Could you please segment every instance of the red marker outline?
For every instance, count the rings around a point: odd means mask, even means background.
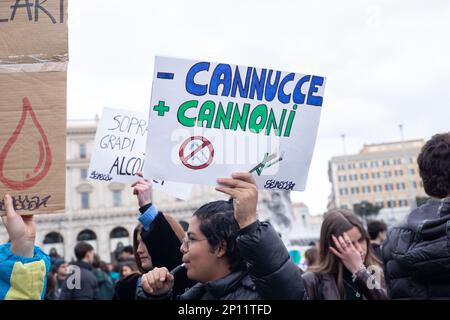
[[[24,97],[22,100],[23,106],[22,114],[19,122],[13,133],[4,146],[0,153],[0,181],[9,188],[15,190],[22,190],[27,189],[33,186],[43,179],[47,174],[50,168],[52,161],[52,156],[49,144],[45,133],[42,127],[38,121],[28,98]],[[10,179],[4,176],[4,170],[5,160],[8,153],[12,146],[16,141],[23,127],[26,117],[28,111],[35,126],[41,135],[43,142],[40,140],[38,141],[39,147],[39,159],[37,164],[34,169],[34,173],[41,167],[45,157],[44,169],[37,175],[27,180],[19,181]],[[45,153],[43,151],[45,145]]]
[[[187,167],[194,170],[197,170],[205,168],[209,166],[213,160],[214,156],[214,149],[211,142],[209,140],[202,136],[192,136],[184,141],[181,146],[179,150],[179,156],[182,163]],[[194,155],[205,147],[207,147],[208,148],[210,152],[210,156],[207,162],[203,164],[196,166],[192,165],[188,163],[188,160],[194,156]],[[198,147],[188,155],[186,157],[184,154],[184,149],[189,142],[190,142],[194,140],[200,140],[202,141],[202,145]]]

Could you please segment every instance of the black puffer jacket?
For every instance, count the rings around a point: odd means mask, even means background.
[[[300,269],[291,261],[288,251],[272,226],[266,222],[256,221],[250,225],[240,230],[237,239],[237,245],[240,253],[246,263],[247,270],[233,272],[221,279],[202,284],[195,285],[176,299],[189,300],[197,300],[214,299],[231,300],[286,299],[303,299],[305,295],[304,287]],[[139,284],[137,296],[138,299],[170,299],[173,295],[155,296],[147,295]]]
[[[385,269],[385,277],[388,293],[391,299],[450,299],[450,198],[440,199],[432,199],[412,212],[408,216],[406,225],[392,229],[382,248],[382,252]]]
[[[284,244],[272,226],[267,222],[257,221],[241,230],[237,240],[237,244],[241,255],[246,262],[248,271],[257,290],[262,299],[278,299],[291,300],[295,299],[302,300],[305,296],[305,291],[300,268],[293,263]]]
[[[176,298],[180,300],[259,300],[260,297],[256,291],[255,286],[246,271],[235,271],[223,278],[203,284],[199,283],[194,286],[182,295]]]

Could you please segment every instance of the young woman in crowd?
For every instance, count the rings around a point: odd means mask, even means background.
[[[183,255],[182,259],[187,271],[188,278],[199,283],[180,296],[173,295],[172,289],[176,280],[167,268],[156,268],[142,276],[142,290],[140,298],[146,299],[154,299],[175,298],[184,300],[255,299],[302,299],[304,294],[299,268],[292,262],[284,245],[271,225],[257,220],[256,215],[257,198],[258,194],[253,176],[248,173],[234,173],[231,179],[218,179],[219,186],[215,189],[231,196],[230,201],[215,201],[204,205],[195,212],[189,223],[189,228],[180,250]],[[284,285],[289,282],[288,288]]]
[[[182,255],[179,250],[184,234],[183,228],[174,218],[170,216],[157,211],[156,207],[150,203],[151,183],[149,180],[143,178],[132,185],[134,193],[137,197],[140,208],[141,215],[139,218],[140,223],[138,224],[133,233],[133,248],[136,264],[138,271],[124,277],[117,283],[113,299],[118,300],[135,300],[138,288],[142,275],[156,267],[166,267],[170,269],[174,268],[182,263]],[[181,294],[189,287],[196,284],[187,278],[186,269],[178,271],[175,276],[177,280],[174,289],[175,294]]]
[[[310,300],[359,300],[366,299],[370,300],[387,299],[386,292],[383,287],[383,272],[379,262],[373,253],[370,244],[370,240],[361,222],[351,211],[343,209],[335,209],[326,213],[321,229],[319,255],[317,263],[302,275],[306,292],[306,298]]]

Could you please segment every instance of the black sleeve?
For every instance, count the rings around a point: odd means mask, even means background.
[[[170,270],[174,268],[182,263],[182,255],[180,251],[181,242],[168,222],[162,213],[159,211],[155,218],[151,223],[147,231],[143,229],[141,232],[141,236],[149,252],[154,267],[165,267]]]
[[[296,299],[300,300],[304,299],[305,292],[300,268],[291,261],[289,254],[284,244],[270,223],[257,221],[252,224],[240,230],[237,240],[237,244],[241,254],[245,261],[250,275],[257,288],[257,290],[263,299],[280,299],[291,300]]]
[[[145,213],[146,210],[152,206],[152,203],[150,203],[148,204],[143,206],[139,208],[139,210],[141,214]]]

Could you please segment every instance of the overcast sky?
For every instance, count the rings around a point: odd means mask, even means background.
[[[144,111],[150,103],[154,56],[161,55],[245,65],[326,76],[327,80],[317,140],[305,192],[296,192],[293,198],[309,205],[312,215],[325,211],[331,188],[327,175],[328,160],[333,156],[343,154],[341,134],[346,134],[346,153],[357,153],[365,144],[400,140],[399,124],[403,124],[405,139],[428,138],[436,132],[450,131],[450,41],[450,1],[331,1],[251,0],[206,1],[90,0],[70,1],[69,12],[69,51],[70,59],[68,79],[68,119],[85,119],[100,115],[104,106]]]

